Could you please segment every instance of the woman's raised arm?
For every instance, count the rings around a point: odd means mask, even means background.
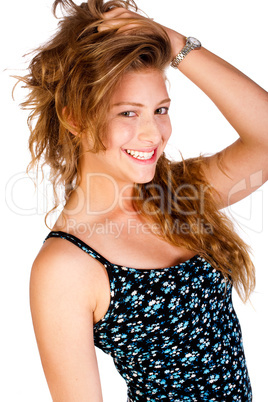
[[[216,154],[207,158],[204,168],[207,179],[221,194],[220,207],[224,207],[241,199],[248,195],[268,179],[268,93],[234,67],[228,63],[202,47],[200,49],[191,51],[180,64],[177,68],[203,91],[212,100],[236,131],[240,138],[228,147]],[[166,29],[173,43],[174,57],[178,54],[185,44],[185,38],[173,31]],[[220,167],[224,169],[225,175]]]
[[[93,339],[93,325],[94,297],[95,291],[93,286],[94,266],[95,261],[70,244],[66,245],[64,240],[58,239],[49,239],[44,245],[35,261],[32,269],[30,291],[32,318],[43,367],[51,394],[53,402],[102,402],[102,395]]]

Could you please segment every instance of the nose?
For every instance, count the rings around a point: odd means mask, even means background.
[[[153,118],[149,118],[140,123],[139,130],[138,139],[141,141],[150,144],[156,144],[160,141],[161,137],[161,132],[160,128],[157,123]]]

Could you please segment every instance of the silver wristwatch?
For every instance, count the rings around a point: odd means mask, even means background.
[[[188,37],[187,39],[186,37],[186,44],[184,48],[181,51],[173,60],[171,64],[172,67],[177,68],[178,66],[185,57],[191,50],[198,49],[201,47],[201,42],[197,39],[192,37]]]

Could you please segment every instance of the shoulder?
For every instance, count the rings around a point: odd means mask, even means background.
[[[50,238],[44,243],[33,264],[31,272],[31,279],[30,283],[31,299],[37,294],[46,298],[51,297],[55,297],[68,294],[68,297],[87,305],[93,312],[96,306],[97,296],[96,288],[101,279],[101,273],[100,264],[83,251],[73,244],[63,239],[57,238]]]

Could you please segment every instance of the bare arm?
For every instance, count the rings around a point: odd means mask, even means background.
[[[57,243],[50,239],[44,245],[33,266],[31,277],[30,290],[31,308],[34,327],[43,367],[51,394],[53,402],[101,402],[102,398],[100,382],[93,340],[93,325],[94,293],[92,285],[93,278],[90,268],[91,259],[83,253],[72,254],[64,242]]]
[[[237,132],[240,138],[228,147],[213,156],[206,158],[204,169],[208,180],[220,194],[219,206],[224,207],[245,197],[266,181],[268,176],[268,93],[234,67],[206,49],[202,48],[195,51],[191,51],[179,65],[178,69],[202,90],[215,104]],[[167,29],[172,42],[175,57],[185,44],[185,37],[171,30]],[[226,174],[223,173],[218,164],[219,161]]]

